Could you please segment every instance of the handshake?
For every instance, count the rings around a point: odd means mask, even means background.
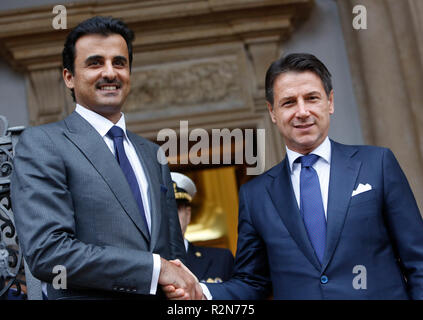
[[[158,282],[161,286],[168,299],[177,300],[205,300],[202,289],[196,276],[178,259],[169,261],[161,258],[161,268]]]

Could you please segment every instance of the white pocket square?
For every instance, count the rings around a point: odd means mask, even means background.
[[[359,194],[367,191],[372,190],[372,186],[369,184],[368,183],[364,185],[360,183],[357,188],[357,189],[352,192],[352,197],[353,197]]]

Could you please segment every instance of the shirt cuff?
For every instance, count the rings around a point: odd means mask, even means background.
[[[157,291],[157,287],[160,273],[161,267],[161,262],[160,255],[156,254],[153,254],[153,271],[151,285],[150,289],[150,293],[151,295],[155,295]]]
[[[199,283],[202,289],[203,293],[203,294],[206,298],[208,300],[212,300],[212,296],[209,290],[205,284],[203,283]]]

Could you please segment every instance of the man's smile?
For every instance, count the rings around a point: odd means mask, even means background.
[[[113,84],[107,83],[109,84],[101,84],[96,86],[97,89],[104,91],[113,91],[117,90],[121,88],[121,85],[119,83]]]
[[[306,123],[304,124],[295,124],[292,126],[296,129],[302,130],[306,130],[310,128],[315,124],[313,123]]]

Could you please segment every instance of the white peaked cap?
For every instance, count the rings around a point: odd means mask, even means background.
[[[171,172],[171,177],[173,182],[176,183],[177,188],[182,189],[187,192],[190,196],[192,198],[193,198],[197,191],[196,187],[193,181],[187,176],[183,174],[176,172]]]

